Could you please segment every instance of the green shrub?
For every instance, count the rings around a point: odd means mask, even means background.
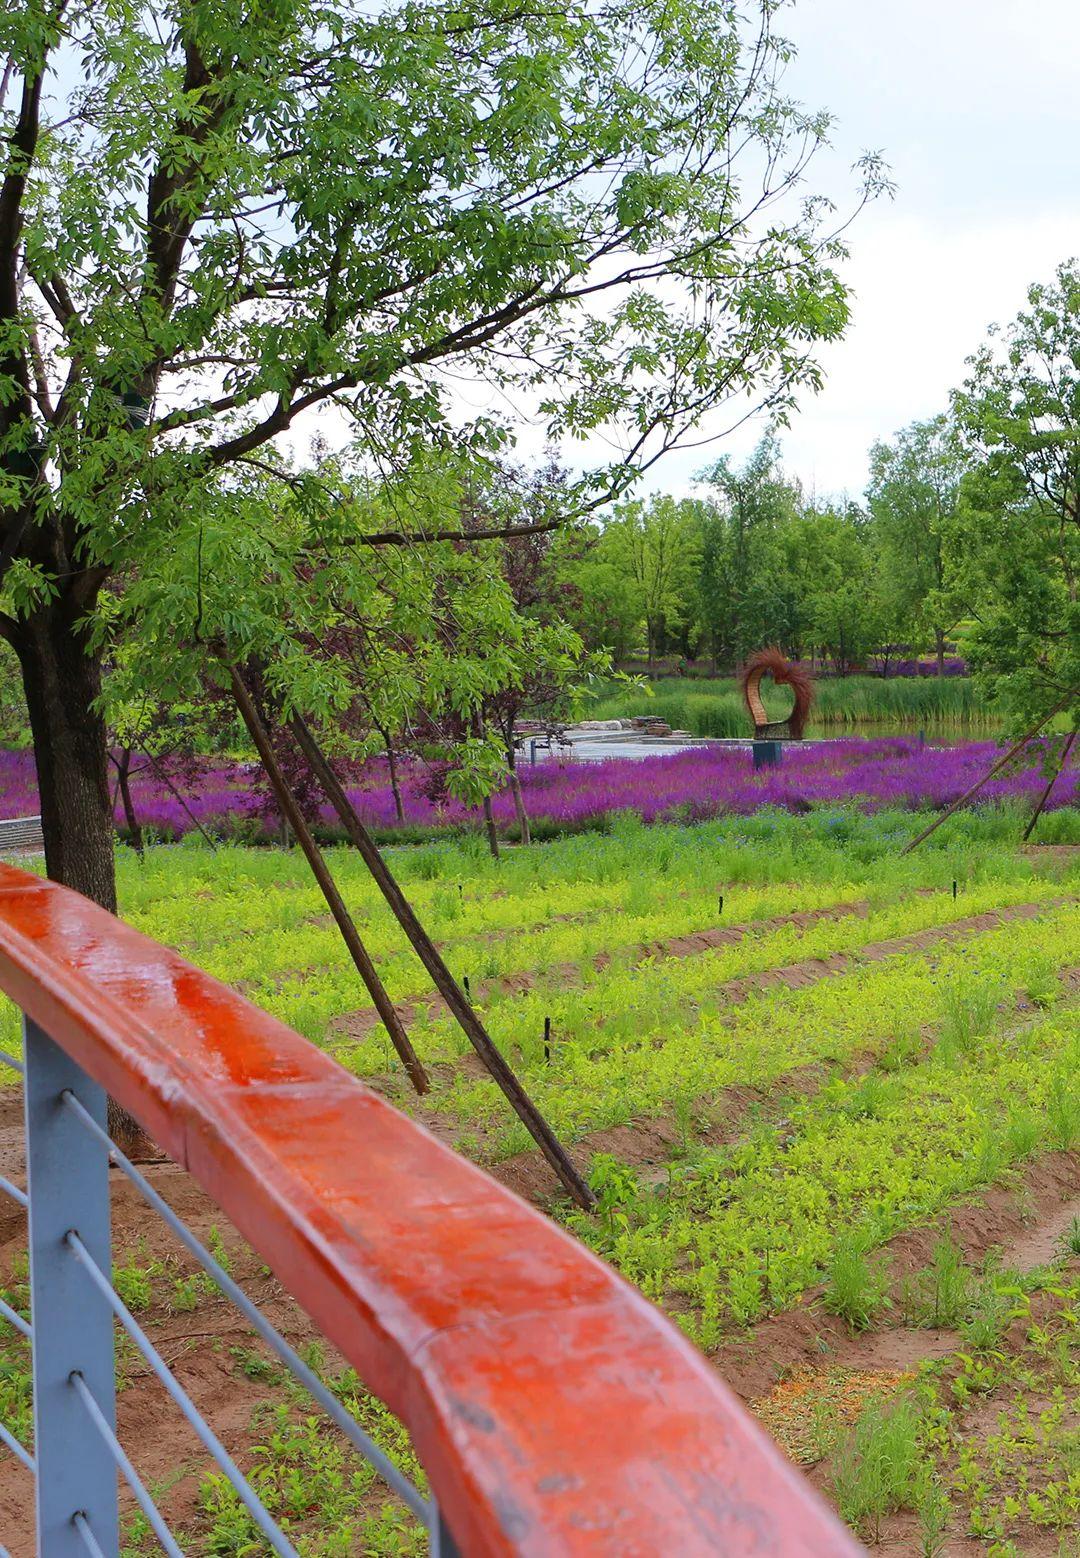
[[[968,1313],[972,1294],[973,1277],[954,1241],[946,1233],[935,1245],[929,1265],[904,1282],[901,1297],[901,1306],[909,1323],[936,1328],[957,1326]]]

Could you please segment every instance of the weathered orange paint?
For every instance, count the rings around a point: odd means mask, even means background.
[[[0,864],[0,987],[120,1101],[215,1200],[365,1382],[406,1423],[456,1540],[467,1558],[501,1555],[788,1555],[792,1558],[850,1558],[861,1550],[743,1409],[718,1375],[656,1308],[576,1241],[351,1077],[331,1058],[209,976],[67,889]]]

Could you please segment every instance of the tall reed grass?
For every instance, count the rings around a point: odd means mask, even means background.
[[[849,727],[872,723],[932,731],[948,728],[993,731],[998,721],[978,702],[970,678],[882,679],[864,675],[819,681],[811,717],[811,727]],[[735,679],[695,680],[664,678],[652,682],[652,693],[608,685],[586,712],[588,718],[607,719],[652,715],[699,736],[740,737],[750,734],[746,711]],[[781,719],[790,707],[790,695],[766,682],[763,690],[766,707],[771,717]]]

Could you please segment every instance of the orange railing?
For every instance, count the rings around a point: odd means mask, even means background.
[[[785,1554],[840,1558],[859,1549],[706,1362],[656,1308],[579,1243],[352,1078],[332,1059],[234,992],[73,892],[0,865],[0,987],[88,1076],[108,1090],[215,1201],[365,1383],[407,1426],[452,1539],[462,1554]]]

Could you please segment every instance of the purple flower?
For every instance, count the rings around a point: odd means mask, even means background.
[[[754,772],[749,748],[717,745],[639,759],[614,758],[596,762],[546,763],[520,770],[525,803],[531,818],[561,827],[584,827],[618,811],[635,811],[647,822],[749,814],[766,805],[801,813],[812,806],[854,803],[865,809],[943,807],[956,800],[989,769],[1001,749],[989,741],[925,749],[912,739],[841,739],[785,745],[780,766]],[[165,837],[181,837],[199,823],[209,831],[264,837],[275,831],[259,796],[252,791],[250,765],[205,760],[195,781],[182,788],[182,801],[146,767],[132,781],[134,805],[143,827]],[[437,803],[429,797],[424,765],[403,761],[400,778],[406,825],[413,827],[454,826],[477,820],[478,811],[452,798]],[[348,783],[348,795],[364,822],[382,833],[398,825],[384,760],[372,760]],[[31,752],[0,751],[0,816],[28,815],[39,810]],[[997,775],[977,793],[979,802],[1035,797],[1046,781],[1034,753],[1029,764]],[[1054,785],[1050,808],[1080,804],[1080,752]],[[492,799],[497,822],[514,825],[513,798],[504,790]],[[320,815],[329,828],[337,827],[336,815],[325,805]]]

